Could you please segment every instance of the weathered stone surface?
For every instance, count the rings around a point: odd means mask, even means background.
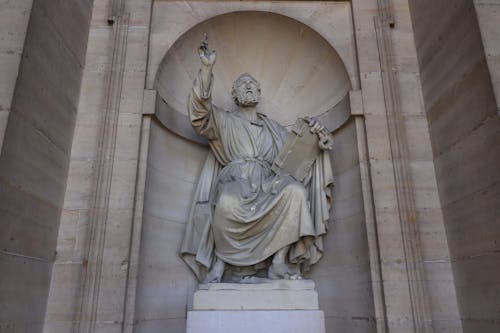
[[[7,289],[1,292],[2,316],[0,320],[0,331],[18,331],[41,332],[43,328],[52,262],[55,256],[56,242],[64,193],[79,94],[92,3],[86,0],[74,2],[56,1],[48,2],[16,1],[0,1],[0,91],[0,106],[3,126],[0,126],[0,137],[4,138],[0,159],[0,176],[1,200],[0,219],[2,226],[0,241],[1,249],[10,253],[9,262],[2,266],[1,275],[5,282],[0,284]],[[69,29],[70,24],[77,29]],[[5,137],[3,129],[6,124]]]
[[[497,91],[495,61],[498,54],[498,20],[493,20],[498,14],[496,1],[457,1],[451,6],[444,2],[435,2],[428,4],[418,1],[410,1],[418,56],[422,75],[422,87],[434,156],[434,165],[452,266],[460,316],[463,320],[463,332],[495,332],[499,330],[498,313],[499,309],[498,300],[499,280],[492,277],[499,274],[497,254],[500,242],[499,228],[492,226],[499,213],[498,195],[500,152],[499,142],[498,101],[494,99]],[[437,299],[433,303],[436,307],[445,308],[445,304]],[[429,284],[429,289],[438,290],[439,282]],[[448,319],[452,320],[447,310]]]
[[[288,311],[285,310],[281,311],[188,311],[187,326],[186,332],[191,333],[233,332],[249,333],[258,332],[293,333],[311,332],[312,333],[325,333],[324,320],[324,316],[322,311]]]
[[[283,77],[331,82],[320,60],[331,61],[323,51],[307,54],[312,36],[304,31],[299,39],[284,37],[279,47],[271,37],[290,33],[271,21],[275,13],[303,23],[335,49],[346,70],[345,81],[360,94],[355,121],[351,119],[336,131],[332,159],[335,176],[334,208],[328,236],[324,240],[325,256],[309,275],[315,280],[328,332],[372,333],[385,319],[390,332],[412,332],[413,325],[396,188],[397,161],[393,160],[386,105],[381,76],[381,61],[373,20],[378,14],[378,0],[269,2],[265,1],[168,1],[126,0],[125,7],[130,16],[112,181],[110,185],[109,221],[103,254],[104,262],[96,332],[121,332],[127,291],[136,297],[128,309],[126,333],[186,332],[186,312],[197,284],[177,255],[193,190],[207,150],[170,132],[153,119],[151,136],[143,126],[142,113],[154,114],[154,105],[145,104],[144,87],[167,91],[172,105],[183,105],[186,98],[182,86],[190,86],[195,72],[188,60],[197,54],[184,54],[175,42],[196,24],[230,12],[264,11],[268,22],[246,30],[267,40],[256,56],[244,60],[238,55],[254,50],[232,27],[219,36],[208,30],[211,42],[223,44],[227,39],[239,46],[222,62],[233,63],[230,70],[240,73],[243,62],[258,69],[270,87],[262,90],[289,104],[285,107],[321,112],[330,99],[307,100],[307,96],[320,96],[322,92],[304,88]],[[107,22],[112,0],[36,1],[31,11],[32,0],[0,0],[0,143],[7,129],[0,160],[0,251],[0,331],[42,332],[52,261],[57,250],[45,326],[46,333],[72,332],[89,236],[101,116],[106,111],[106,88],[111,62],[113,27]],[[422,1],[392,1],[396,21],[389,34],[394,50],[393,62],[408,152],[408,162],[432,325],[436,333],[498,332],[499,256],[500,235],[498,230],[500,141],[498,134],[499,81],[498,0]],[[138,236],[134,216],[143,224],[139,258],[129,264],[130,234]],[[161,69],[170,75],[159,80],[156,74],[168,49],[178,57]],[[234,76],[218,73],[218,88],[226,95]],[[310,76],[305,64],[319,63],[317,76]],[[299,99],[287,100],[289,89],[303,92]],[[150,148],[139,152],[139,136],[147,140]],[[144,188],[140,189],[135,180],[140,165]],[[137,288],[126,286],[138,271]],[[284,60],[272,54],[300,55]],[[87,42],[87,29],[91,19],[91,30]],[[272,71],[262,64],[266,58]],[[366,161],[358,162],[365,151]],[[366,222],[377,228],[368,230]]]
[[[199,285],[199,289],[194,293],[193,300],[193,311],[214,310],[236,310],[234,311],[247,310],[318,310],[318,295],[315,290],[313,280],[276,280],[278,281],[252,284],[238,283],[222,283],[203,285]]]

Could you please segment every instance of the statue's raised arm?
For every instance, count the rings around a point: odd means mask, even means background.
[[[213,76],[212,72],[216,59],[216,52],[209,49],[207,37],[206,33],[204,39],[199,45],[198,52],[200,58],[201,66],[194,81],[192,89],[189,96],[188,107],[188,112],[192,126],[197,133],[210,139],[215,139],[217,136],[217,129],[214,124],[213,116],[213,108],[211,96]]]
[[[204,39],[201,43],[198,49],[199,56],[201,61],[201,68],[200,73],[202,82],[202,86],[205,90],[211,86],[212,74],[213,67],[216,61],[216,50],[210,50],[208,44],[208,38],[206,32],[204,35]]]

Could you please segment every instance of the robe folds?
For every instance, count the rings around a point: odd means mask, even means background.
[[[211,150],[201,172],[190,211],[180,253],[181,257],[201,282],[217,258],[231,265],[241,267],[258,265],[286,246],[290,246],[288,263],[299,265],[305,270],[320,259],[323,251],[322,238],[327,232],[333,177],[328,153],[322,152],[313,165],[309,176],[304,185],[288,175],[277,175],[270,168],[288,136],[287,129],[259,112],[257,119],[250,121],[240,115],[239,111],[229,112],[216,108],[211,101],[211,82],[209,87],[203,87],[199,74],[194,83],[188,102],[190,120],[195,131],[208,139]]]

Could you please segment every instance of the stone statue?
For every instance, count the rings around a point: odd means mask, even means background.
[[[318,144],[321,149],[306,178],[301,182],[286,174],[277,174],[270,168],[290,134],[284,127],[255,110],[261,96],[260,83],[249,74],[243,74],[233,83],[232,96],[239,109],[231,112],[219,109],[212,102],[211,94],[213,82],[212,70],[216,60],[216,51],[210,51],[205,37],[198,50],[201,62],[201,68],[194,82],[188,103],[189,118],[196,132],[208,139],[211,150],[200,176],[181,249],[181,256],[201,282],[220,282],[226,270],[231,269],[234,276],[243,278],[251,276],[274,279],[301,279],[301,273],[319,260],[323,251],[322,236],[326,235],[333,181],[329,157],[325,150],[332,148],[330,135],[317,120],[309,120],[310,132],[319,136]]]

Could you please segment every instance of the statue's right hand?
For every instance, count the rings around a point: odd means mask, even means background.
[[[198,47],[198,51],[202,64],[206,66],[212,66],[215,64],[216,58],[216,51],[214,50],[210,51],[208,47],[208,43],[206,35],[205,36],[205,40],[201,42],[201,44],[199,48]]]

